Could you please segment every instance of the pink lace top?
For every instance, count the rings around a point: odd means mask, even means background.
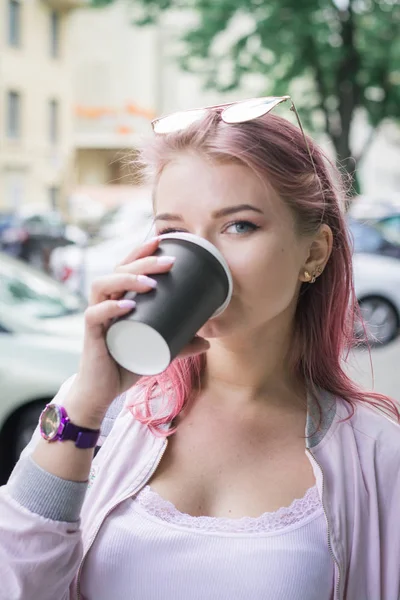
[[[172,503],[162,498],[147,485],[140,491],[135,500],[140,508],[147,513],[168,523],[193,529],[212,532],[251,533],[267,533],[280,531],[305,519],[321,508],[321,503],[316,486],[310,487],[302,499],[295,499],[290,506],[281,508],[274,512],[267,512],[258,517],[243,517],[238,519],[228,518],[220,518],[204,516],[196,517],[179,512]]]
[[[106,518],[86,559],[81,580],[82,597],[86,600],[106,600],[132,597],[142,600],[233,600],[333,600],[334,564],[328,548],[326,520],[316,487],[310,488],[303,498],[294,500],[290,506],[257,517],[231,518],[195,517],[179,512],[174,505],[162,498],[147,485],[133,498],[124,501]]]

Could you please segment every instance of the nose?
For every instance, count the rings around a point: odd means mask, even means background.
[[[198,236],[208,241],[216,247],[222,254],[222,250],[219,243],[217,235],[207,230],[206,228],[202,227],[196,227],[193,232],[193,234]]]
[[[198,224],[190,228],[190,232],[194,235],[196,235],[204,239],[217,246],[218,242],[216,233],[212,231],[212,227],[208,227],[205,225]]]

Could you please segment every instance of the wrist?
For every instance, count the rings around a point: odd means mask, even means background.
[[[63,405],[67,412],[69,418],[72,423],[77,426],[87,429],[96,430],[100,430],[105,414],[99,414],[91,413],[81,407],[74,404],[66,401]]]
[[[99,410],[99,408],[88,405],[83,395],[75,395],[75,393],[71,393],[61,402],[66,411],[71,422],[79,427],[96,430],[100,429],[102,423],[105,416],[106,411]]]
[[[69,419],[75,424],[81,427],[92,429],[100,429],[108,408],[112,401],[101,400],[98,395],[94,391],[87,390],[86,387],[79,385],[77,378],[68,393],[60,402],[67,411]]]

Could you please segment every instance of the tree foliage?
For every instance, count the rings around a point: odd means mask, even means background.
[[[208,86],[221,91],[235,90],[249,75],[256,74],[266,78],[260,93],[277,95],[286,94],[297,81],[300,92],[295,98],[308,124],[320,125],[331,139],[342,164],[351,173],[362,152],[357,155],[351,144],[351,127],[356,110],[364,110],[373,131],[386,119],[399,119],[400,113],[400,0],[133,0],[141,10],[140,24],[155,23],[164,11],[187,11],[197,16],[196,24],[182,34],[186,50],[180,62],[186,70],[202,73]],[[114,0],[93,0],[105,4]]]

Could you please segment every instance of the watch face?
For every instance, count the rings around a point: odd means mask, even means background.
[[[43,437],[48,440],[54,439],[58,432],[61,422],[61,415],[60,411],[58,407],[54,405],[50,405],[45,408],[42,414],[40,422],[41,428],[41,432]]]

